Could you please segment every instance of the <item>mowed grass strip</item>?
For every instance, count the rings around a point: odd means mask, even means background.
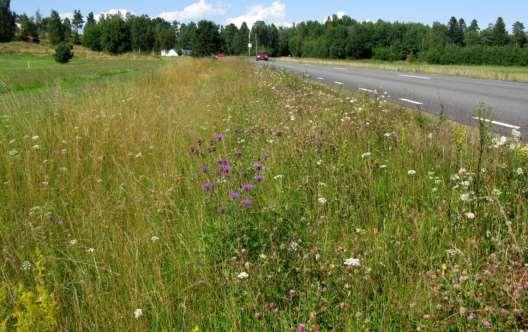
[[[307,58],[296,58],[280,57],[280,61],[289,61],[303,63],[319,64],[338,65],[360,68],[377,69],[401,72],[408,72],[447,75],[469,77],[483,79],[524,82],[528,82],[528,67],[510,66],[448,65],[438,65],[423,63],[409,63],[402,61],[391,62],[375,60],[338,60]]]
[[[490,138],[483,127],[481,146],[478,133],[439,119],[427,118],[381,99],[345,94],[284,73],[256,67],[239,60],[216,61],[184,59],[115,86],[104,84],[74,96],[58,92],[35,107],[14,98],[3,104],[0,137],[0,243],[2,247],[0,318],[8,326],[19,324],[62,330],[364,330],[525,329],[527,308],[526,260],[528,159],[527,149],[515,140]],[[26,294],[48,295],[39,302]]]
[[[31,53],[0,53],[0,97],[9,93],[18,93],[22,92],[35,93],[40,93],[47,88],[74,89],[87,83],[93,83],[100,84],[102,80],[109,79],[115,76],[127,74],[130,76],[150,70],[155,70],[164,64],[163,60],[146,57],[119,57],[96,57],[80,56],[76,57],[68,64],[57,64],[52,57],[47,54]]]

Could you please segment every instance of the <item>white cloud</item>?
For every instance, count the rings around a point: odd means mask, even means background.
[[[187,21],[199,19],[208,17],[225,15],[226,11],[225,7],[220,3],[209,3],[205,0],[199,0],[191,4],[179,11],[174,11],[162,12],[157,16],[171,22],[174,21]]]
[[[346,12],[342,11],[338,11],[336,14],[339,19],[340,19],[344,16],[347,15]]]
[[[121,15],[122,17],[126,17],[127,14],[135,14],[134,12],[127,9],[119,9],[113,8],[95,15],[96,19],[97,19],[102,15]]]
[[[283,26],[287,26],[292,25],[287,21],[286,12],[286,6],[283,2],[279,1],[273,1],[270,6],[257,5],[250,7],[246,13],[242,15],[237,17],[229,18],[226,20],[227,24],[233,23],[239,27],[245,22],[246,22],[250,28],[255,22],[260,21],[264,21],[267,23],[272,23]]]
[[[59,13],[60,18],[63,20],[66,18],[67,18],[71,21],[73,19],[74,13],[72,12],[66,12],[62,13]]]

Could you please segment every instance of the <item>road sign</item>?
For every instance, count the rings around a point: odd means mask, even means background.
[[[252,43],[248,43],[248,48],[252,48]]]

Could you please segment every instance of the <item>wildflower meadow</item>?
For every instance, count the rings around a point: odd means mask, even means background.
[[[138,73],[76,87],[52,86],[30,93],[12,92],[0,94],[0,330],[179,331],[343,331],[528,330],[528,149],[517,132],[506,138],[494,135],[485,121],[471,128],[390,103],[382,94],[372,96],[324,86],[290,74],[239,60],[179,59],[173,62],[150,58]],[[475,105],[475,113],[493,113],[483,105]]]

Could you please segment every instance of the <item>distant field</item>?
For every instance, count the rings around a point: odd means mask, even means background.
[[[44,88],[56,87],[61,88],[70,88],[91,82],[99,82],[103,79],[110,78],[117,75],[138,73],[157,68],[164,62],[156,58],[136,56],[113,57],[88,51],[82,48],[77,48],[74,52],[78,55],[69,63],[64,65],[56,63],[52,58],[53,50],[41,45],[30,45],[22,43],[11,43],[9,44],[0,44],[0,96],[7,92],[36,92]]]
[[[528,318],[528,149],[515,140],[491,138],[484,126],[480,134],[439,118],[427,117],[388,102],[321,86],[293,75],[258,67],[242,60],[217,61],[186,58],[162,64],[153,59],[137,62],[137,75],[117,75],[110,81],[94,79],[71,92],[70,84],[56,84],[28,97],[25,93],[4,94],[0,104],[0,329],[116,331],[404,331],[527,330]],[[10,80],[26,87],[41,78],[23,68],[25,59],[35,60],[35,66],[65,78],[71,74],[67,67],[57,67],[47,57],[9,55]],[[93,71],[121,72],[130,66],[116,60],[79,58],[70,67],[77,77]]]
[[[394,62],[390,62],[371,60],[327,60],[308,58],[293,58],[283,57],[279,60],[286,61],[291,61],[305,63],[344,65],[361,68],[381,69],[385,70],[409,72],[437,74],[472,77],[486,79],[503,80],[523,82],[528,82],[528,67],[485,66],[457,65],[434,65],[418,63]]]

